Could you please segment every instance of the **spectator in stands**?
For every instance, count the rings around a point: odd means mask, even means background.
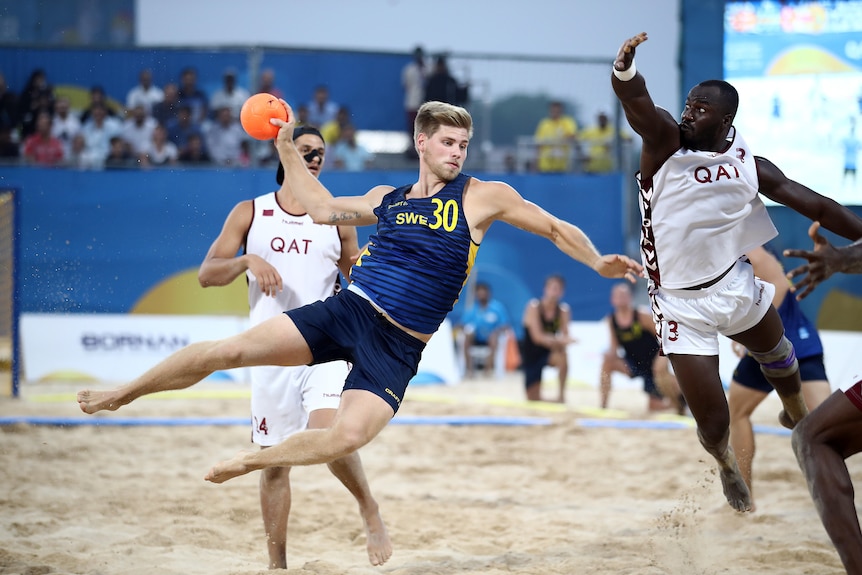
[[[105,160],[104,165],[105,169],[120,168],[127,168],[136,167],[138,162],[136,156],[132,154],[131,145],[122,137],[118,135],[110,138],[109,147],[109,152]]]
[[[338,104],[330,100],[329,91],[327,85],[318,85],[315,90],[313,99],[308,105],[308,124],[312,126],[320,128],[336,118],[339,108]]]
[[[298,106],[296,110],[297,119],[296,122],[297,126],[309,126],[309,109],[307,105],[303,104]]]
[[[0,128],[9,128],[11,136],[11,130],[17,129],[19,120],[19,106],[18,95],[13,91],[9,89],[4,75],[0,71]]]
[[[48,82],[45,71],[41,69],[34,69],[31,74],[19,99],[19,110],[18,117],[21,123],[21,137],[22,141],[36,130],[36,119],[40,111],[46,111],[53,115],[54,99],[53,87]]]
[[[91,109],[91,118],[83,123],[82,131],[86,144],[85,152],[89,161],[93,163],[93,167],[101,167],[107,157],[110,147],[110,139],[114,136],[121,134],[122,126],[118,119],[108,116],[107,110],[103,104],[97,103]]]
[[[224,166],[234,166],[239,164],[241,153],[241,142],[246,139],[246,135],[239,123],[234,118],[230,108],[224,107],[217,109],[215,121],[209,123],[205,129],[206,146],[214,163]]]
[[[139,159],[143,167],[172,165],[178,163],[179,153],[176,146],[168,140],[167,131],[163,125],[158,125],[153,129],[151,141]]]
[[[320,127],[321,135],[327,145],[334,145],[339,139],[341,135],[341,131],[343,127],[351,123],[351,114],[348,106],[340,106],[334,119]]]
[[[94,156],[92,152],[87,149],[86,141],[83,133],[77,133],[71,140],[69,152],[64,159],[63,165],[70,168],[81,169],[97,169],[102,167],[102,161],[98,158]]]
[[[577,124],[571,116],[564,114],[564,107],[562,101],[553,101],[549,103],[548,115],[540,121],[534,135],[535,141],[538,146],[538,171],[543,172],[568,172],[571,168],[577,133]]]
[[[20,158],[20,146],[13,140],[13,128],[9,126],[0,125],[0,161],[4,164],[15,162]]]
[[[85,124],[91,119],[92,111],[96,106],[102,106],[106,113],[106,115],[112,118],[119,119],[119,117],[115,110],[111,107],[104,89],[101,85],[93,85],[90,90],[90,101],[88,107],[84,109],[80,116],[81,123]]]
[[[585,160],[584,171],[588,173],[597,174],[611,172],[615,168],[614,149],[615,142],[613,126],[609,123],[609,118],[606,112],[600,111],[597,115],[595,124],[584,129],[578,136],[585,149]],[[621,139],[630,141],[630,136],[621,130],[619,134]]]
[[[259,78],[258,85],[256,89],[259,92],[268,93],[278,98],[283,98],[284,96],[283,91],[275,85],[275,72],[270,68],[266,68],[261,71]]]
[[[176,118],[180,107],[179,92],[178,87],[174,83],[169,83],[165,85],[163,92],[164,96],[162,101],[154,105],[152,109],[152,116],[159,124],[167,126]]]
[[[418,109],[425,100],[425,85],[428,75],[428,68],[425,61],[425,54],[421,45],[414,48],[412,60],[401,71],[401,83],[404,90],[405,130],[411,141],[414,135],[414,123]],[[418,155],[414,146],[408,146],[405,153],[409,158],[418,159]]]
[[[198,133],[191,133],[187,139],[184,148],[180,151],[178,159],[180,163],[188,165],[198,165],[198,166],[210,164],[212,161],[204,145],[202,135]]]
[[[373,155],[363,146],[356,141],[356,127],[349,123],[341,127],[341,138],[331,147],[331,153],[333,157],[334,165],[336,169],[347,171],[362,171],[370,168],[374,159]]]
[[[463,349],[465,365],[465,376],[471,378],[475,376],[475,348],[479,347],[486,351],[484,355],[483,368],[486,377],[490,377],[494,372],[494,364],[501,335],[510,328],[510,321],[505,308],[498,300],[493,299],[490,285],[484,282],[477,282],[475,288],[475,300],[472,306],[465,309],[458,323],[464,335]]]
[[[129,146],[131,154],[138,158],[145,151],[152,139],[152,134],[158,122],[147,114],[143,104],[137,104],[130,112],[130,117],[123,123],[122,136]]]
[[[243,87],[237,85],[237,71],[233,68],[227,68],[223,74],[223,86],[213,94],[210,103],[213,110],[217,110],[223,107],[229,107],[235,119],[239,120],[240,111],[242,106],[250,95],[249,91]]]
[[[164,91],[160,88],[152,84],[152,72],[148,69],[142,69],[139,74],[139,83],[128,92],[125,105],[127,110],[131,110],[140,104],[144,108],[146,115],[152,116],[154,106],[164,100]]]
[[[52,124],[52,134],[60,140],[64,146],[64,151],[67,155],[71,148],[71,144],[73,137],[81,131],[81,123],[77,114],[71,110],[70,101],[66,96],[61,96],[56,99],[54,113]]]
[[[209,101],[205,93],[198,88],[197,83],[197,73],[194,68],[188,67],[182,70],[180,79],[180,83],[178,93],[180,104],[188,105],[192,110],[192,116],[194,121],[202,125],[208,118]]]
[[[203,136],[202,127],[193,122],[191,108],[186,105],[180,105],[176,118],[170,121],[166,124],[169,140],[173,142],[181,152],[186,148],[189,138],[194,135]]]
[[[62,142],[51,134],[52,118],[50,112],[43,111],[38,114],[36,122],[36,131],[24,140],[23,152],[24,158],[28,163],[45,166],[54,166],[62,163],[64,156],[64,151]]]
[[[468,88],[459,83],[450,72],[446,55],[441,54],[436,57],[434,67],[426,82],[424,99],[427,101],[440,101],[460,106],[464,106],[467,102]]]

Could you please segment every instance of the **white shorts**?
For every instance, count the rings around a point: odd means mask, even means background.
[[[728,273],[715,284],[703,289],[694,290],[658,288],[651,293],[653,311],[664,354],[719,355],[718,334],[731,336],[752,328],[760,322],[771,306],[775,290],[773,285],[754,276],[752,264],[739,259]]]
[[[347,362],[334,361],[312,366],[283,367],[279,366],[259,366],[250,368],[251,378],[251,389],[252,441],[260,446],[271,446],[281,442],[289,436],[306,428],[310,412],[320,409],[338,409],[340,398],[349,369]]]

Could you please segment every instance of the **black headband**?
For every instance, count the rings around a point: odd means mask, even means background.
[[[293,134],[293,138],[294,142],[300,136],[309,134],[318,136],[323,140],[322,135],[318,129],[312,126],[302,125],[304,126],[295,126]],[[280,161],[277,169],[276,182],[280,186],[284,183],[284,169]],[[314,156],[319,155],[318,150],[313,150],[303,158],[307,162],[313,161]]]

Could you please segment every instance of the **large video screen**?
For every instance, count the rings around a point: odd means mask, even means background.
[[[862,152],[862,0],[851,0],[840,2],[727,2],[725,9],[724,77],[740,91],[740,105],[735,124],[754,152],[771,160],[791,178],[843,204],[862,205],[862,168],[856,176],[847,168],[856,165]]]

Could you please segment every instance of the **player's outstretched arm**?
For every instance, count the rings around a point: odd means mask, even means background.
[[[309,172],[305,162],[294,145],[293,132],[295,125],[295,114],[287,103],[282,100],[288,112],[288,122],[272,117],[271,123],[280,127],[275,143],[280,159],[285,171],[285,177],[290,183],[291,191],[316,223],[335,225],[368,225],[377,223],[377,219],[373,212],[385,193],[387,187],[379,186],[363,196],[349,196],[333,197],[323,184]]]
[[[814,221],[819,222],[822,227],[852,241],[862,238],[862,219],[851,210],[830,198],[824,196],[798,182],[790,179],[776,166],[766,158],[755,156],[760,193],[769,198],[790,208]]]
[[[825,238],[819,234],[820,222],[814,222],[810,227],[808,232],[814,243],[814,249],[810,251],[795,249],[784,250],[785,257],[795,257],[807,259],[807,263],[790,270],[787,274],[787,278],[800,280],[792,287],[798,300],[805,298],[823,281],[827,279],[836,272],[851,273],[862,273],[862,238],[853,244],[840,248],[836,248]]]
[[[568,222],[559,219],[535,204],[526,200],[510,186],[501,182],[484,182],[474,187],[482,189],[482,194],[497,210],[491,219],[498,219],[524,230],[546,238],[553,242],[556,247],[574,259],[590,267],[602,276],[610,278],[627,278],[634,283],[643,270],[641,265],[626,256],[618,254],[602,255],[594,246],[586,234],[579,228]]]

